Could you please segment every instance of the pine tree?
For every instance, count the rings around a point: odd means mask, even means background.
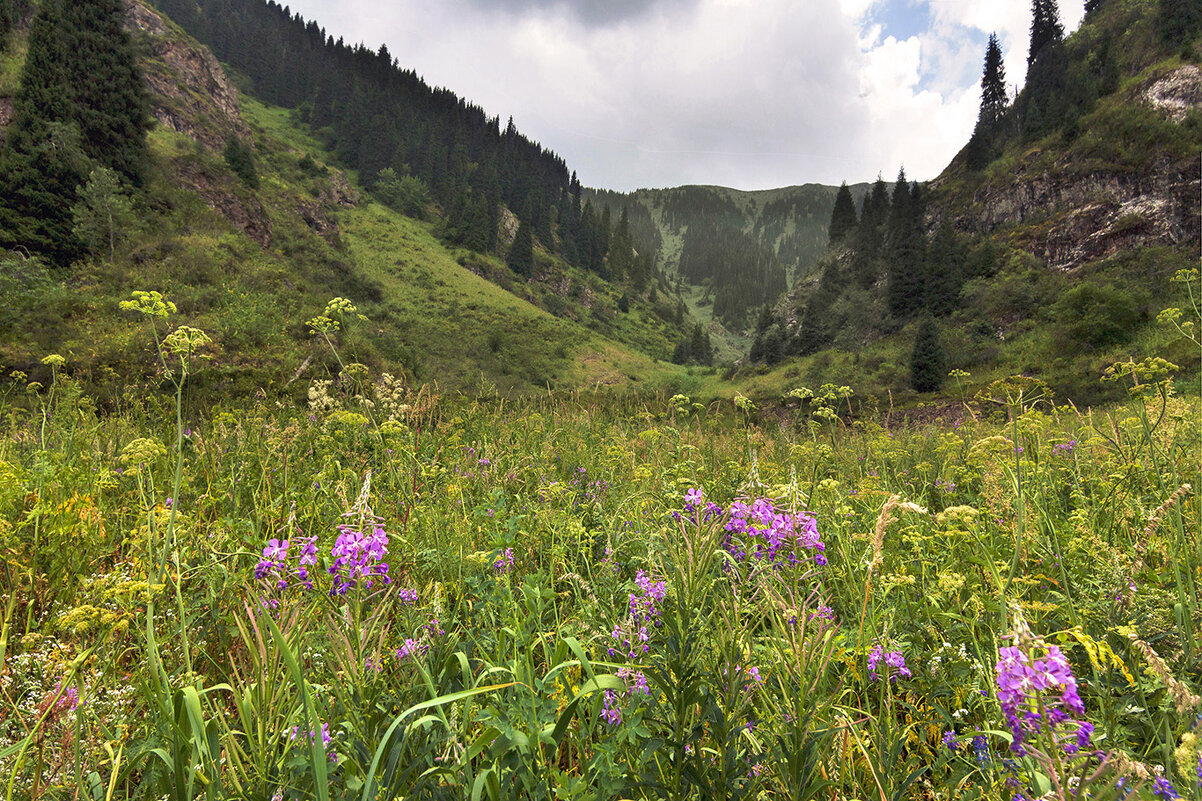
[[[518,229],[507,259],[507,265],[519,275],[529,278],[533,273],[533,237],[531,224],[527,220],[526,216],[520,220]]]
[[[1190,42],[1197,34],[1202,26],[1202,8],[1196,0],[1159,0],[1157,12],[1157,21],[1162,39],[1170,47],[1180,47]]]
[[[1104,0],[1086,0],[1084,7],[1085,14],[1090,15],[1099,9],[1104,4]]]
[[[1035,62],[1041,52],[1048,44],[1063,42],[1064,32],[1060,19],[1056,0],[1033,0],[1032,19],[1028,59],[1028,69]]]
[[[129,236],[137,222],[130,199],[122,191],[118,177],[111,169],[97,166],[91,173],[87,182],[79,191],[79,201],[71,208],[74,223],[73,232],[80,241],[93,252],[107,251],[109,263],[114,260],[117,242]]]
[[[1007,102],[1006,85],[1002,51],[996,34],[991,34],[988,42],[983,71],[981,102],[978,124],[987,127],[995,125],[1005,110]]]
[[[829,241],[832,245],[844,241],[854,230],[857,224],[856,208],[849,188],[845,180],[837,192],[828,231],[829,235]]]
[[[929,316],[920,323],[916,336],[911,356],[910,373],[911,386],[915,391],[924,393],[938,391],[942,385],[946,369],[946,357],[940,341],[938,325]]]

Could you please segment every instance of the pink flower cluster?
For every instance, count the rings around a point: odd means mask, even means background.
[[[1020,755],[1026,753],[1023,743],[1032,735],[1047,730],[1065,753],[1072,754],[1089,746],[1094,726],[1084,719],[1085,710],[1077,689],[1077,683],[1066,657],[1057,646],[1038,643],[1036,647],[1043,646],[1044,654],[1039,658],[1031,658],[1018,647],[1003,647],[999,649],[999,659],[995,668],[998,698],[1013,736],[1011,748]]]
[[[383,560],[387,553],[389,538],[380,520],[353,510],[343,517],[358,517],[368,524],[357,529],[348,523],[337,526],[339,535],[331,551],[332,561],[328,570],[333,580],[330,595],[342,595],[362,583],[365,589],[371,589],[377,580],[386,585],[392,583],[388,574],[389,566]]]
[[[254,573],[256,579],[273,581],[277,590],[285,590],[293,578],[308,589],[312,589],[313,585],[309,568],[317,565],[317,550],[315,544],[315,537],[297,537],[292,539],[271,539],[262,552],[262,557],[257,564]],[[289,563],[292,558],[291,550],[294,546],[298,548],[296,569],[290,568]]]
[[[885,651],[879,643],[874,646],[868,657],[869,676],[874,681],[878,680],[877,668],[882,661],[890,668],[887,672],[891,681],[896,681],[898,677],[909,679],[913,675],[906,664],[904,655],[901,650]]]
[[[727,532],[722,548],[739,560],[754,559],[774,565],[796,565],[809,558],[819,567],[826,565],[825,544],[818,533],[816,518],[804,512],[793,514],[776,508],[769,498],[756,498],[749,503],[744,500],[735,500],[726,511],[728,519],[724,527]]]

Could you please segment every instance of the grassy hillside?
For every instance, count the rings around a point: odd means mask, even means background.
[[[636,207],[655,230],[641,233],[650,246],[658,250],[658,266],[667,279],[676,298],[683,302],[689,315],[705,324],[716,350],[715,362],[729,364],[743,358],[751,345],[749,322],[754,323],[753,309],[749,306],[742,321],[722,320],[713,313],[716,297],[727,289],[706,279],[696,284],[680,274],[679,265],[686,235],[691,226],[722,224],[744,233],[778,257],[790,282],[810,275],[828,244],[827,229],[837,187],[809,184],[758,191],[742,191],[718,186],[690,186],[667,189],[644,189],[629,193],[591,192],[588,199],[617,216],[622,208]],[[869,186],[858,184],[851,189],[858,203]]]
[[[770,363],[787,363],[752,370],[751,383],[771,393],[787,390],[790,382],[851,384],[860,392],[920,401],[911,389],[911,356],[922,315],[936,317],[941,333],[944,371],[960,375],[943,383],[944,394],[972,393],[996,379],[1019,373],[1047,382],[1058,397],[1089,405],[1122,396],[1116,385],[1099,380],[1112,363],[1162,356],[1177,365],[1186,391],[1197,391],[1198,343],[1162,315],[1166,309],[1182,309],[1180,320],[1198,325],[1199,154],[1202,150],[1202,53],[1197,36],[1185,47],[1163,43],[1155,23],[1156,4],[1133,0],[1108,0],[1063,44],[1071,93],[1056,99],[1054,126],[1031,130],[1032,100],[1025,90],[990,133],[985,158],[969,144],[930,185],[910,190],[921,216],[918,243],[899,235],[892,219],[833,248],[778,306],[759,348],[772,344]],[[898,303],[918,296],[917,311]]]
[[[0,316],[0,364],[40,376],[40,359],[53,351],[67,357],[67,371],[97,383],[115,403],[126,378],[154,368],[137,322],[118,312],[118,303],[136,289],[160,290],[177,304],[182,322],[205,329],[216,343],[207,381],[241,394],[288,385],[301,392],[309,379],[339,370],[334,352],[305,325],[335,296],[350,299],[364,317],[339,333],[342,357],[448,389],[472,390],[483,382],[503,390],[524,391],[560,386],[644,383],[654,386],[677,370],[654,360],[669,355],[679,336],[669,310],[640,298],[628,299],[626,313],[618,310],[618,289],[539,250],[535,279],[523,281],[495,257],[446,248],[439,240],[436,208],[425,222],[400,215],[356,189],[354,172],[343,172],[294,114],[230,90],[220,98],[194,90],[201,78],[211,78],[198,47],[168,21],[143,16],[141,43],[158,115],[186,133],[158,124],[150,135],[152,167],[147,189],[133,198],[136,220],[120,237],[115,258],[98,255],[62,271],[16,254],[4,258],[4,281],[16,302]],[[223,126],[243,131],[253,148],[255,186],[234,174],[220,147],[226,136]],[[0,86],[14,85],[22,60],[10,56],[3,63]],[[8,53],[22,53],[20,36]]]

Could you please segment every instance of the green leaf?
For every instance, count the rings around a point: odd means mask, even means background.
[[[417,704],[407,709],[396,716],[380,741],[368,771],[362,796],[362,801],[371,801],[374,780],[388,743],[403,721],[412,714],[428,709],[513,686],[517,682],[509,682],[504,684],[490,685],[472,688],[441,696]]]

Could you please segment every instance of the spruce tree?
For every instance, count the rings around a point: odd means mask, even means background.
[[[1158,0],[1157,21],[1162,39],[1170,47],[1179,47],[1187,44],[1196,36],[1202,26],[1202,8],[1196,0]]]
[[[987,47],[981,83],[982,91],[978,124],[987,127],[992,127],[1000,118],[1005,109],[1007,102],[1006,85],[1002,51],[996,33],[990,35]]]
[[[96,165],[110,169],[133,187],[141,184],[147,151],[145,135],[150,126],[148,104],[130,40],[124,29],[124,6],[121,0],[44,0],[31,26],[28,52],[14,104],[14,115],[0,163],[0,246],[23,246],[46,254],[63,264],[78,253],[71,212],[78,191]]]
[[[1041,52],[1048,44],[1063,42],[1064,32],[1060,19],[1056,0],[1033,0],[1032,15],[1028,61],[1028,69],[1035,62]]]
[[[946,357],[940,341],[938,325],[929,316],[920,323],[916,336],[911,356],[910,373],[911,386],[915,391],[924,393],[938,391],[942,385],[946,369]]]
[[[947,315],[956,309],[963,280],[964,262],[964,254],[951,222],[945,219],[940,226],[932,241],[925,260],[926,268],[923,291],[926,307],[933,315],[940,316]]]
[[[844,241],[857,225],[857,218],[855,204],[846,181],[844,181],[837,192],[828,229],[830,245]]]
[[[507,265],[519,275],[529,278],[533,273],[533,236],[531,226],[526,217],[520,220],[518,229],[507,259]]]

